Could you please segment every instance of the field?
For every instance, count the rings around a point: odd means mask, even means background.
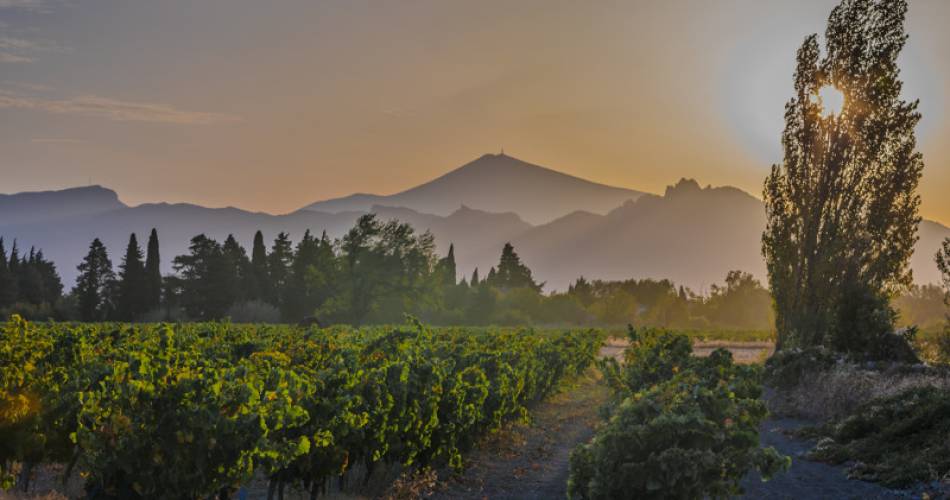
[[[369,472],[379,464],[462,466],[462,455],[479,437],[527,414],[527,407],[556,391],[563,380],[577,376],[591,364],[604,337],[597,331],[538,331],[515,329],[430,329],[418,324],[396,327],[310,329],[211,323],[168,325],[84,324],[33,325],[14,317],[5,327],[0,342],[0,450],[6,487],[12,485],[15,473],[21,474],[21,486],[32,468],[45,464],[65,464],[65,473],[81,475],[86,493],[93,498],[189,498],[226,497],[257,476],[267,478],[269,495],[282,496],[285,487],[294,486],[316,494],[324,491],[335,477],[344,482],[353,469]]]
[[[573,498],[610,498],[633,488],[645,494],[661,483],[663,491],[711,497],[732,496],[744,489],[764,496],[799,486],[802,477],[813,477],[801,494],[822,494],[856,488],[891,495],[880,487],[845,480],[841,467],[799,460],[774,483],[760,484],[753,472],[778,473],[788,466],[784,454],[798,454],[814,445],[788,435],[799,423],[767,417],[760,365],[774,350],[766,332],[634,330],[621,331],[509,328],[431,328],[414,321],[394,326],[313,328],[225,323],[142,324],[104,323],[30,323],[14,316],[0,335],[0,458],[5,488],[13,498],[316,498],[415,498],[549,497],[571,492]],[[634,464],[654,479],[641,484],[634,476],[600,475],[622,463]],[[728,464],[728,470],[698,465],[699,455],[708,464]],[[841,397],[816,403],[828,408]],[[760,449],[760,440],[779,452]]]

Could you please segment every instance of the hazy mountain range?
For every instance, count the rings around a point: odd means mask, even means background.
[[[171,272],[171,258],[186,252],[191,237],[202,232],[221,241],[231,232],[249,249],[254,232],[260,229],[269,242],[282,230],[297,240],[306,229],[340,237],[361,214],[372,211],[385,219],[395,218],[410,223],[419,230],[432,230],[441,254],[454,242],[460,277],[468,277],[476,266],[483,276],[498,260],[503,243],[510,241],[538,279],[547,282],[546,290],[562,290],[577,277],[616,279],[635,277],[668,278],[699,291],[723,279],[729,270],[741,268],[765,279],[760,240],[765,221],[762,201],[734,187],[701,187],[696,181],[682,180],[661,196],[597,184],[502,155],[486,155],[430,182],[392,196],[360,195],[318,202],[286,215],[273,215],[230,208],[209,208],[188,204],[147,204],[127,207],[113,190],[94,186],[47,192],[0,195],[0,235],[5,237],[8,251],[15,238],[22,251],[33,245],[56,263],[67,287],[74,283],[77,267],[94,236],[105,242],[117,267],[131,232],[136,232],[142,245],[151,227],[159,231],[164,272]],[[950,236],[950,228],[927,220],[920,227],[921,238],[912,265],[918,283],[934,283],[939,278],[932,258],[943,238]]]
[[[366,212],[376,205],[407,208],[423,213],[447,216],[463,205],[500,213],[513,212],[531,224],[542,224],[578,210],[604,214],[628,200],[634,200],[644,194],[638,191],[599,184],[529,163],[504,154],[487,154],[429,182],[396,194],[385,196],[366,194],[354,194],[346,197],[317,202],[304,209],[332,213],[352,211]]]

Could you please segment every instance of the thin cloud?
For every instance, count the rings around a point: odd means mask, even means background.
[[[240,117],[228,114],[182,110],[166,104],[123,101],[115,99],[91,95],[62,99],[55,99],[29,95],[21,95],[0,90],[0,109],[17,109],[41,111],[56,114],[87,116],[122,122],[142,122],[197,125],[204,125],[240,121]]]
[[[0,52],[0,63],[31,63],[35,60],[29,57],[17,55],[12,53],[4,52]]]
[[[79,139],[63,138],[35,138],[30,142],[37,144],[81,144],[85,142],[85,141]]]
[[[40,13],[48,13],[52,11],[54,4],[62,3],[60,1],[38,0],[0,0],[0,9],[16,9]]]
[[[29,63],[35,60],[32,54],[40,52],[55,52],[64,53],[69,51],[67,48],[48,41],[37,41],[7,36],[0,36],[0,63]]]

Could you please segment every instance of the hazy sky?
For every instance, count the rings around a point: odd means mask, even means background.
[[[707,184],[732,184],[758,195],[770,164],[779,161],[783,107],[790,94],[795,51],[807,33],[822,32],[835,0],[506,1],[142,0],[0,0],[0,192],[59,188],[92,182],[115,188],[125,202],[182,201],[283,213],[317,200],[357,192],[391,193],[416,185],[488,152],[498,151],[596,181],[655,192],[685,176]],[[950,98],[950,1],[912,0],[908,26],[911,38],[902,60],[908,97],[921,98],[924,120],[917,133],[926,164],[922,190],[924,215],[950,224]]]

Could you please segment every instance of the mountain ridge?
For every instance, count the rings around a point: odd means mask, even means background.
[[[659,194],[642,193],[634,199],[627,198],[601,213],[575,207],[535,224],[516,211],[475,207],[464,200],[456,200],[442,215],[402,206],[375,202],[365,209],[334,212],[303,209],[283,215],[253,212],[234,207],[210,208],[188,203],[147,203],[135,206],[123,204],[115,191],[98,185],[63,190],[0,195],[0,233],[9,243],[18,238],[21,247],[36,246],[55,262],[68,288],[73,284],[77,267],[93,238],[99,237],[109,250],[116,266],[132,231],[142,239],[153,226],[159,231],[164,273],[171,273],[171,258],[186,252],[191,238],[201,233],[222,241],[230,233],[249,249],[255,231],[261,230],[269,244],[279,231],[288,232],[295,242],[307,230],[340,238],[362,214],[372,212],[384,219],[398,219],[410,224],[418,231],[432,231],[440,255],[454,242],[460,279],[477,267],[482,275],[497,263],[503,244],[510,241],[538,279],[548,283],[547,290],[565,290],[571,281],[582,275],[591,279],[668,278],[699,291],[723,279],[729,270],[745,270],[765,281],[764,263],[760,251],[766,215],[761,199],[733,186],[703,187],[694,179],[682,179]],[[920,225],[920,241],[910,263],[918,283],[935,283],[939,278],[932,258],[944,236],[950,238],[950,227],[928,219]]]

